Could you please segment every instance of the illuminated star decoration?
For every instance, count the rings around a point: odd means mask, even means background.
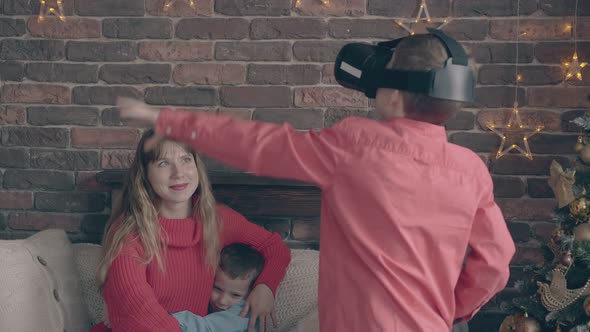
[[[565,80],[571,80],[575,78],[582,81],[582,75],[581,70],[588,64],[585,62],[579,62],[577,51],[577,17],[578,1],[576,0],[575,5],[574,20],[573,29],[574,49],[574,53],[571,62],[564,62],[563,65],[564,70]]]
[[[589,63],[585,62],[579,62],[577,52],[574,52],[573,56],[572,57],[572,61],[563,63],[564,68],[565,78],[566,80],[570,80],[574,78],[577,78],[578,80],[582,80],[582,72],[581,74],[582,68],[583,68]]]
[[[428,8],[425,0],[421,0],[418,13],[415,19],[404,19],[396,20],[396,23],[401,27],[407,31],[410,35],[414,35],[415,33],[414,29],[410,26],[413,24],[416,24],[424,21],[428,23],[441,23],[437,28],[439,29],[446,25],[449,21],[447,18],[441,19],[431,19]]]
[[[57,8],[46,3],[46,0],[41,0],[41,5],[39,15],[37,21],[40,22],[44,21],[45,17],[52,15],[56,16],[60,20],[65,23],[65,17],[62,0],[58,0],[56,1],[57,5]]]
[[[170,9],[170,7],[178,0],[165,0],[164,9],[164,11],[166,11]],[[195,9],[196,7],[195,0],[183,0],[183,1],[187,2],[192,9]]]
[[[330,0],[319,0],[321,1],[323,5],[328,6],[330,4]],[[302,3],[302,0],[296,0],[296,7],[300,7]]]
[[[535,126],[535,127],[524,125],[522,123],[519,110],[516,104],[515,104],[508,122],[506,126],[496,126],[493,124],[489,124],[488,128],[495,133],[501,138],[501,143],[496,155],[496,160],[513,150],[517,150],[519,154],[531,160],[533,160],[529,145],[528,139],[538,133],[543,129],[543,125]],[[517,140],[507,144],[507,140],[513,140],[515,136]],[[520,146],[515,142],[522,141],[523,147]]]

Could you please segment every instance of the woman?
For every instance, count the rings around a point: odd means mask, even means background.
[[[265,266],[248,298],[243,315],[251,310],[250,326],[252,330],[258,318],[260,330],[264,331],[270,320],[276,321],[274,315],[274,291],[284,276],[290,260],[290,252],[279,236],[249,222],[241,215],[227,207],[216,204],[207,175],[205,165],[196,152],[184,144],[167,140],[158,142],[156,147],[146,152],[144,143],[155,134],[149,129],[140,140],[123,194],[121,207],[107,225],[103,241],[103,255],[99,265],[98,278],[107,307],[110,326],[113,332],[150,331],[167,332],[180,331],[178,321],[168,313],[186,310],[202,316],[207,315],[207,306],[213,285],[214,272],[217,266],[220,248],[230,243],[239,242],[249,244],[261,252],[265,260]],[[93,331],[110,331],[103,323],[94,327]]]

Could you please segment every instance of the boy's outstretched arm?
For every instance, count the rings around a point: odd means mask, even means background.
[[[232,166],[259,175],[296,179],[323,187],[327,186],[330,181],[334,166],[341,152],[339,138],[333,129],[325,129],[320,132],[298,132],[287,124],[280,125],[254,121],[244,121],[228,116],[209,114],[202,112],[176,111],[169,109],[159,111],[151,110],[141,103],[122,99],[119,103],[121,110],[121,118],[144,121],[155,124],[156,132],[163,136],[188,143],[201,153]]]
[[[456,321],[463,321],[470,320],[494,295],[505,287],[509,277],[509,264],[515,252],[515,246],[507,227],[501,211],[494,200],[491,178],[488,187],[485,192],[476,213],[469,242],[471,250],[466,259],[464,267],[455,289],[456,311],[455,315]]]

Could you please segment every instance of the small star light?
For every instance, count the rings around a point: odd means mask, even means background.
[[[419,0],[421,1],[418,12],[416,18],[412,19],[401,19],[396,21],[397,24],[413,36],[415,33],[414,29],[410,26],[413,24],[418,24],[419,22],[436,23],[442,23],[438,26],[438,30],[439,29],[446,25],[450,21],[446,18],[442,19],[431,19],[426,1],[427,0]]]
[[[589,63],[585,62],[579,62],[577,52],[574,52],[571,62],[564,62],[563,64],[565,71],[565,79],[567,80],[571,80],[575,78],[579,80],[583,80],[581,70]]]
[[[164,11],[166,11],[170,9],[170,7],[178,0],[165,0],[164,9]],[[183,1],[187,2],[192,9],[195,9],[196,7],[195,0],[183,0]]]
[[[321,2],[324,6],[328,6],[330,4],[330,0],[320,0]],[[295,6],[298,7],[300,7],[302,4],[302,0],[296,0]]]
[[[488,124],[488,128],[495,133],[501,138],[501,143],[496,155],[496,159],[498,159],[505,155],[512,150],[517,150],[519,154],[531,160],[533,159],[529,144],[528,139],[538,133],[544,128],[540,125],[535,127],[523,125],[517,105],[515,104],[507,125],[503,126],[496,126],[493,124]],[[522,147],[518,145],[521,140],[524,146]],[[507,141],[512,141],[508,143]]]
[[[44,21],[45,17],[52,15],[56,16],[60,20],[65,23],[65,16],[63,6],[63,0],[56,0],[57,8],[46,3],[46,0],[41,0],[41,5],[40,10],[37,21],[40,22]]]

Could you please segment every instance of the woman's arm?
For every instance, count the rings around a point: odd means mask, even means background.
[[[167,312],[159,303],[151,287],[147,282],[146,277],[147,265],[141,262],[141,256],[138,251],[130,246],[124,246],[123,250],[115,259],[109,269],[107,279],[105,283],[103,293],[108,312],[109,322],[113,332],[159,332],[164,331],[181,332],[178,321],[171,316]]]

